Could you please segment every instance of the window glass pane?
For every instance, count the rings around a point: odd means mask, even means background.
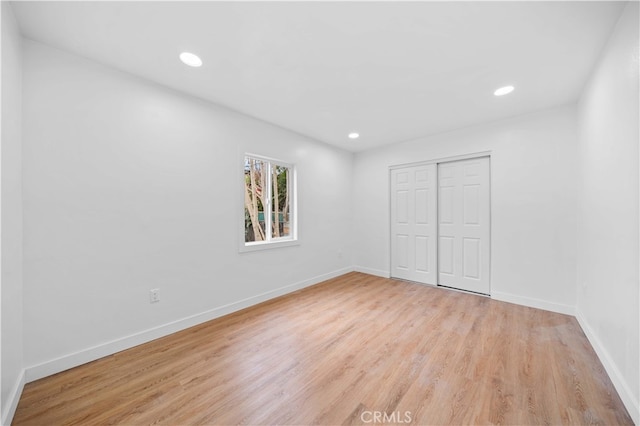
[[[265,197],[267,192],[265,186],[267,163],[261,160],[245,157],[244,173],[245,187],[245,242],[263,241],[266,239],[265,224]]]
[[[293,182],[295,178],[293,166],[283,165],[260,157],[244,156],[244,239],[246,251],[251,251],[261,249],[273,243],[288,245],[295,241],[295,204]]]
[[[291,198],[290,183],[290,171],[287,167],[276,165],[272,165],[272,238],[291,237],[290,209]]]

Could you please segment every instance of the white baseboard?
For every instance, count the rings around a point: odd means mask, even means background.
[[[295,291],[353,271],[351,266],[286,286],[219,307],[134,334],[98,345],[39,364],[31,366],[26,369],[26,382],[31,382],[121,351],[171,334],[202,323]]]
[[[500,301],[507,302],[529,307],[540,309],[563,314],[574,316],[576,311],[574,306],[566,305],[542,300],[538,299],[519,296],[507,293],[492,291],[491,294],[491,298]]]
[[[14,416],[21,396],[24,388],[25,382],[25,370],[22,370],[19,375],[18,379],[11,390],[10,394],[8,398],[8,402],[7,406],[3,411],[3,415],[1,421],[1,425],[10,425],[12,421]]]
[[[535,308],[573,316],[575,315],[575,307],[573,306],[556,303],[538,299],[519,296],[507,293],[497,292],[493,291],[491,294],[491,298],[497,300]],[[390,273],[387,271],[379,270],[361,266],[354,266],[354,271],[385,278],[390,278]]]
[[[619,370],[603,344],[594,332],[579,309],[577,309],[575,315],[586,336],[594,349],[605,369],[632,419],[636,425],[640,425],[640,402],[634,399],[633,395],[623,375]]]
[[[385,278],[390,278],[390,274],[389,271],[386,271],[374,269],[366,267],[359,266],[355,266],[354,271]]]

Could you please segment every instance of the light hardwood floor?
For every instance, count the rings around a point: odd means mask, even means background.
[[[341,277],[26,385],[14,419],[14,425],[100,424],[376,424],[374,420],[393,420],[397,423],[430,424],[633,424],[597,357],[574,317],[491,300],[490,298],[354,273]]]

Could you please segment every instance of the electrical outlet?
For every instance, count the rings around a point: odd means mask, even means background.
[[[342,259],[343,255],[342,249],[339,249],[337,253],[338,258],[341,259]]]
[[[149,293],[150,299],[150,303],[157,303],[160,301],[159,296],[159,289],[151,289]]]

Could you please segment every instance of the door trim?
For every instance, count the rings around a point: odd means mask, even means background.
[[[453,156],[444,157],[421,161],[408,163],[403,163],[389,166],[389,180],[391,170],[432,164],[436,164],[456,161],[463,160],[479,158],[484,157],[491,157],[492,150],[484,151],[473,153],[468,154],[464,154]]]

